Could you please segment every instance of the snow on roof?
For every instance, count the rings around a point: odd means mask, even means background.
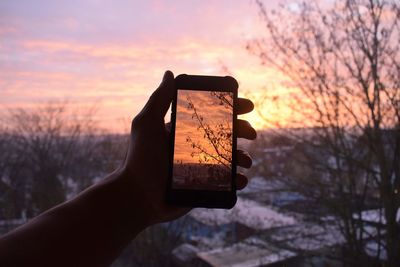
[[[268,153],[273,153],[285,151],[289,151],[294,149],[294,146],[279,146],[275,147],[272,147],[263,149],[263,152]]]
[[[187,243],[184,243],[177,247],[172,251],[172,254],[179,260],[183,262],[188,262],[194,258],[196,257],[196,255],[199,251],[196,247]]]
[[[387,260],[388,257],[387,256],[386,245],[384,240],[380,240],[381,242],[382,243],[378,243],[374,240],[369,240],[365,245],[365,250],[368,255],[375,258],[379,255],[379,259],[382,260]]]
[[[294,249],[297,249],[307,251],[314,251],[327,247],[333,246],[338,244],[342,244],[345,242],[345,238],[338,232],[332,232],[328,231],[324,233],[316,236],[312,236],[300,237],[295,239],[290,242],[290,247]]]
[[[212,209],[193,209],[189,215],[196,220],[208,225],[213,226],[221,225],[233,222],[237,222],[257,230],[263,230],[275,227],[288,225],[292,225],[297,223],[296,219],[290,216],[278,212],[271,207],[252,200],[239,197],[235,207],[230,210]]]
[[[189,237],[190,241],[191,242],[196,244],[196,246],[199,250],[200,251],[204,251],[213,249],[217,247],[222,247],[226,245],[226,241],[225,239],[226,237],[220,232],[215,232],[212,237],[196,236],[191,236]]]
[[[26,221],[27,223],[27,219],[23,218],[15,218],[17,219],[0,220],[0,227],[3,226],[16,226],[24,224]]]
[[[322,226],[312,224],[308,224],[302,223],[304,224],[299,224],[292,226],[280,228],[273,231],[270,235],[270,237],[272,240],[280,242],[280,241],[291,240],[301,235],[302,236],[318,235],[324,232],[324,230]]]
[[[386,224],[386,219],[384,215],[385,210],[383,209],[375,209],[371,210],[366,210],[361,212],[361,220],[367,222],[373,223],[377,223]],[[400,222],[400,208],[397,212],[396,221],[399,222]],[[353,216],[354,219],[360,219],[360,217],[358,213],[354,213]]]
[[[296,253],[283,249],[279,249],[256,238],[249,238],[228,247],[220,248],[205,252],[201,252],[197,254],[198,257],[212,266],[227,267],[251,267],[262,266],[287,259],[296,256]]]
[[[278,242],[282,245],[284,245],[292,249],[309,251],[313,251],[318,250],[322,248],[331,246],[345,242],[345,238],[344,237],[339,230],[337,226],[324,226],[308,223],[304,223],[293,226],[286,227],[275,230],[271,233],[270,237],[274,242]]]
[[[251,178],[250,178],[249,182],[246,187],[242,190],[238,192],[239,195],[243,194],[254,193],[269,191],[278,191],[283,189],[285,185],[281,182],[276,180],[268,180],[265,178],[261,176],[256,176]]]

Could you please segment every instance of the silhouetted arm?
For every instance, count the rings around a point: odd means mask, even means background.
[[[0,242],[0,266],[108,266],[120,253],[123,248],[142,230],[150,223],[146,219],[146,212],[141,210],[140,199],[136,199],[121,172],[115,172],[109,176],[102,182],[91,187],[72,200],[62,204],[44,213],[3,237]]]
[[[189,209],[168,205],[165,201],[166,186],[168,173],[169,141],[169,132],[164,123],[164,117],[172,100],[174,89],[174,77],[171,71],[167,71],[160,86],[153,94],[143,109],[132,122],[132,127],[128,152],[123,166],[100,182],[92,186],[73,199],[49,210],[0,238],[0,266],[69,266],[107,266],[119,255],[122,250],[137,234],[150,225],[175,219],[187,213]],[[247,123],[241,120],[237,136],[254,140],[256,136],[255,130]],[[238,114],[250,112],[254,105],[248,100],[240,99],[238,107]],[[251,159],[244,151],[238,151],[238,165],[249,168],[251,164]],[[237,184],[239,189],[246,185],[248,178],[238,173]]]

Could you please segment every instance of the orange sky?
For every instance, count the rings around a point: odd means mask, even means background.
[[[246,42],[263,34],[263,24],[259,17],[257,8],[253,1],[238,0],[234,1],[115,1],[107,0],[97,1],[81,0],[61,1],[42,0],[38,1],[0,1],[0,114],[9,108],[16,107],[32,108],[39,103],[67,100],[72,106],[87,107],[98,105],[97,119],[103,127],[113,131],[125,131],[130,128],[125,124],[142,108],[151,93],[158,85],[165,70],[170,69],[177,75],[181,73],[213,75],[227,75],[223,66],[227,66],[233,76],[240,82],[239,97],[250,93],[257,100],[262,93],[273,95],[282,93],[279,83],[283,78],[274,70],[261,65],[258,59],[248,53],[245,48]],[[263,114],[275,120],[283,120],[282,116],[283,112],[274,112],[276,106],[269,104],[267,108],[262,110]],[[263,128],[263,123],[256,111],[243,117],[249,119],[256,128]],[[273,9],[280,1],[268,1],[268,7]]]
[[[199,117],[202,117],[204,125],[208,125],[212,129],[216,129],[216,125],[223,123],[230,126],[229,129],[232,130],[232,111],[228,108],[219,104],[218,98],[211,96],[210,92],[205,91],[179,90],[178,95],[176,121],[174,155],[174,162],[191,163],[199,163],[199,155],[190,156],[192,152],[198,152],[198,149],[192,147],[192,143],[200,144],[209,154],[218,157],[218,155],[215,150],[205,136],[205,132],[200,126],[199,122],[194,115],[193,109],[188,108],[189,99],[194,106]],[[231,158],[231,152],[226,155]],[[190,137],[191,141],[186,140]],[[213,161],[207,163],[215,163]]]

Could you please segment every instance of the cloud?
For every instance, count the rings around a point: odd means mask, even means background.
[[[256,7],[247,1],[132,1],[125,0],[117,1],[106,0],[102,1],[77,0],[65,1],[40,0],[35,1],[23,0],[19,1],[0,1],[0,98],[3,107],[28,105],[37,101],[45,101],[59,97],[87,103],[101,101],[106,118],[132,117],[143,106],[147,98],[158,85],[164,71],[169,68],[176,73],[223,75],[227,74],[220,69],[220,61],[230,67],[243,88],[255,88],[266,82],[264,78],[264,71],[259,68],[257,59],[251,59],[244,47],[245,41],[258,33],[259,27]]]
[[[227,107],[217,104],[219,103],[218,99],[207,91],[181,90],[178,93],[178,97],[176,119],[175,142],[175,155],[174,160],[177,161],[190,162],[194,163],[199,161],[198,156],[192,157],[191,152],[198,152],[199,150],[191,146],[193,142],[200,145],[211,154],[216,154],[216,151],[211,144],[208,138],[204,137],[206,133],[201,126],[201,124],[210,127],[215,131],[217,131],[217,125],[221,123],[232,126],[232,111]],[[193,104],[199,118],[195,117],[194,109],[188,107],[189,101]],[[191,142],[187,141],[188,136],[193,141]]]

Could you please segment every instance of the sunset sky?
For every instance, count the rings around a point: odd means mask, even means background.
[[[210,129],[214,132],[209,135],[216,135],[219,133],[232,132],[232,110],[229,106],[219,105],[220,101],[215,95],[213,96],[207,91],[178,90],[176,120],[174,155],[174,162],[189,163],[199,163],[199,157],[207,157],[211,161],[207,163],[216,163],[210,156],[214,156],[229,164],[231,162],[226,162],[223,158],[219,156],[217,152],[213,147],[209,139],[205,138],[206,133],[205,128]],[[231,151],[223,151],[222,147],[231,150],[231,144],[233,143],[228,141],[224,143],[214,142],[226,158],[232,158]],[[189,103],[193,104],[197,114],[203,121],[204,128],[199,128],[200,124],[199,119],[196,118],[193,108],[188,107]],[[199,156],[199,150],[192,147],[192,144],[199,144],[208,154],[201,153]],[[226,124],[225,131],[218,131],[217,124]],[[196,154],[191,156],[192,151]],[[190,136],[190,141],[186,140]],[[234,99],[231,95],[230,99]]]
[[[223,65],[227,66],[233,76],[240,82],[239,95],[246,93],[258,94],[266,90],[272,94],[279,92],[279,86],[275,86],[281,77],[272,69],[261,66],[258,59],[245,50],[246,42],[263,34],[263,26],[256,4],[251,0],[191,1],[74,0],[64,1],[41,0],[35,1],[25,0],[11,1],[0,1],[0,113],[11,107],[21,107],[30,108],[39,103],[66,100],[73,105],[81,106],[99,106],[97,118],[104,127],[119,131],[129,128],[120,121],[132,118],[146,102],[148,97],[158,85],[165,70],[170,69],[177,75],[181,73],[216,75],[226,75]],[[246,117],[258,128],[262,126],[256,112]],[[266,1],[266,6],[272,9],[281,1]]]

